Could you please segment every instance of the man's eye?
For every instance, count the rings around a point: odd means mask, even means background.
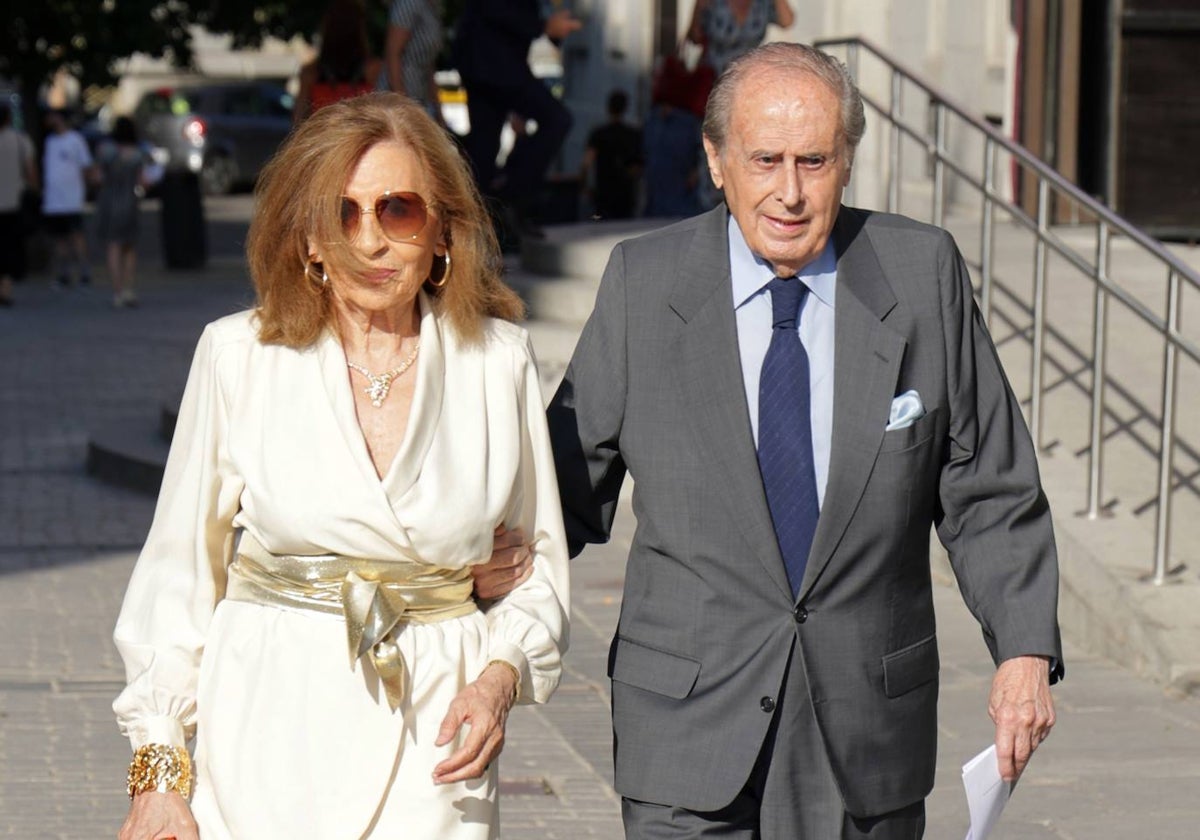
[[[814,155],[812,156],[805,156],[798,159],[799,164],[805,168],[810,169],[819,169],[825,164],[827,159],[823,156],[819,155]]]
[[[778,163],[778,157],[773,155],[759,155],[753,159],[755,164],[761,167],[771,167]]]

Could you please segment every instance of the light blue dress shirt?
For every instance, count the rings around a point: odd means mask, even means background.
[[[802,311],[798,332],[809,358],[810,370],[810,404],[814,463],[819,505],[823,504],[829,469],[834,391],[834,313],[836,286],[836,255],[831,238],[820,256],[799,272],[799,279],[811,289]],[[735,312],[740,357],[753,437],[757,446],[759,381],[762,365],[770,342],[773,320],[773,310],[767,285],[774,276],[769,264],[752,253],[732,215],[728,221],[733,303]]]

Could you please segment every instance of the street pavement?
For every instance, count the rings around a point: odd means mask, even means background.
[[[167,273],[159,260],[153,206],[148,204],[139,310],[114,310],[98,259],[95,286],[54,292],[43,275],[18,286],[16,308],[0,312],[0,695],[0,838],[89,838],[114,836],[127,805],[123,791],[129,746],[118,735],[109,704],[122,685],[122,668],[109,638],[128,575],[153,514],[154,498],[98,482],[83,471],[90,430],[115,423],[152,430],[161,406],[178,397],[196,338],[205,322],[247,305],[251,298],[239,252],[250,198],[243,196],[208,203],[212,257],[206,270]],[[1003,840],[1175,840],[1200,835],[1200,699],[1175,694],[1068,644],[1066,680],[1054,690],[1060,722],[1031,764],[993,837]],[[634,523],[626,503],[611,543],[589,549],[572,563],[573,617],[571,646],[561,687],[549,705],[515,709],[501,766],[502,832],[505,838],[620,838],[619,803],[612,782],[606,652],[619,610],[624,558]],[[977,627],[938,564],[936,592],[942,672],[938,782],[928,804],[928,840],[959,840],[968,828],[959,767],[991,741],[985,703],[992,669]],[[565,366],[575,334],[562,324],[536,321],[530,323],[548,391]]]

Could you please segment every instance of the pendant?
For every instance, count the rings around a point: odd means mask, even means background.
[[[373,406],[377,408],[381,407],[382,403],[386,398],[390,389],[390,377],[385,376],[381,377],[370,377],[370,386],[363,390],[371,400]]]
[[[377,376],[371,373],[366,367],[347,360],[347,366],[353,371],[357,372],[367,379],[370,385],[362,390],[369,398],[373,407],[380,408],[390,391],[390,384],[409,369],[415,360],[419,351],[420,345],[419,339],[413,350],[400,366]]]

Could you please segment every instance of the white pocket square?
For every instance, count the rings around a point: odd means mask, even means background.
[[[925,409],[917,391],[909,390],[893,399],[890,407],[889,420],[884,431],[898,430],[910,426],[926,414]]]

